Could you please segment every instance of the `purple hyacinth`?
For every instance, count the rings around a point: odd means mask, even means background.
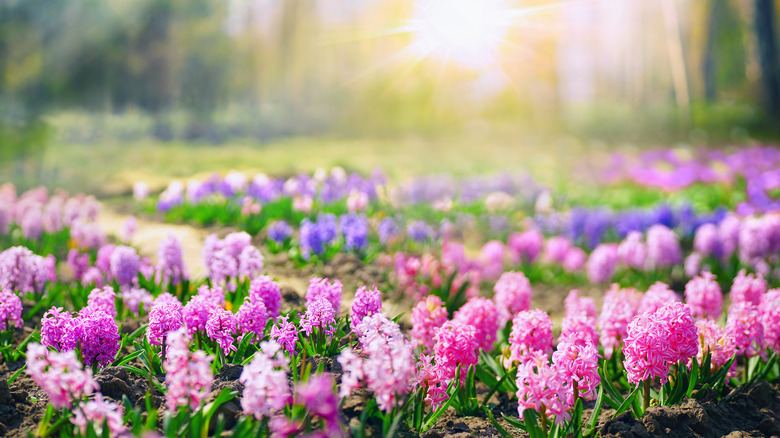
[[[0,333],[12,327],[19,328],[22,326],[22,319],[21,315],[22,311],[22,304],[20,298],[13,292],[10,289],[4,288],[0,291]]]
[[[286,316],[279,318],[278,323],[272,327],[270,334],[270,338],[275,341],[280,345],[291,355],[297,354],[296,349],[296,345],[298,338],[297,330],[294,324],[288,320],[289,316]]]
[[[44,346],[54,348],[60,352],[72,350],[75,348],[78,342],[78,332],[76,329],[77,322],[70,313],[64,311],[63,308],[53,307],[46,312],[41,320],[41,342]]]
[[[160,346],[170,332],[177,330],[183,326],[184,322],[182,313],[183,307],[179,301],[174,297],[165,298],[161,300],[163,293],[155,301],[149,313],[149,321],[146,335],[150,344]]]
[[[419,221],[413,221],[408,224],[406,228],[406,232],[409,238],[419,243],[423,243],[432,237],[433,233],[433,229],[426,222],[417,220]]]
[[[306,311],[300,323],[300,326],[307,336],[311,336],[315,328],[332,337],[336,327],[336,314],[330,302],[324,296],[320,296],[311,301],[307,300],[307,306]]]
[[[92,290],[88,297],[88,305],[103,310],[114,318],[117,316],[116,303],[116,294],[111,286],[107,286],[101,289],[97,288]]]
[[[234,344],[235,336],[237,333],[238,322],[234,314],[226,309],[214,309],[210,314],[206,326],[206,333],[211,340],[217,342],[226,356],[232,351],[238,350]]]
[[[361,214],[350,213],[340,217],[340,226],[341,232],[344,236],[346,249],[351,250],[360,250],[366,247],[368,243],[368,235],[369,227],[365,215]]]
[[[89,267],[90,261],[90,255],[87,253],[82,253],[75,249],[71,249],[68,253],[67,259],[67,263],[72,272],[75,279],[80,280],[86,271]]]
[[[250,300],[254,302],[262,301],[266,309],[268,318],[273,319],[278,317],[282,299],[279,285],[268,276],[260,276],[251,281],[248,293]]]
[[[181,243],[179,239],[172,234],[170,234],[160,242],[157,254],[158,259],[157,270],[158,278],[162,284],[168,284],[177,285],[182,281],[188,278],[187,270],[183,260]]]
[[[284,221],[279,220],[273,222],[269,225],[267,234],[269,238],[279,244],[283,243],[292,236],[293,229]]]
[[[182,311],[182,316],[188,335],[192,336],[197,332],[205,333],[208,320],[211,312],[220,307],[209,297],[205,295],[196,295],[185,305]]]
[[[265,304],[261,301],[252,301],[248,296],[235,315],[242,335],[251,335],[254,343],[263,337],[266,325],[269,319]]]
[[[110,259],[110,271],[113,278],[122,286],[130,286],[137,283],[141,262],[140,258],[134,248],[126,246],[118,246],[112,251]]]
[[[327,278],[323,278],[315,277],[310,280],[305,297],[307,305],[319,298],[323,298],[331,304],[336,314],[338,314],[341,305],[343,285],[339,280],[335,279],[331,281]]]
[[[108,366],[114,361],[119,350],[119,345],[120,337],[118,331],[118,327],[113,317],[100,308],[93,306],[88,306],[81,310],[77,319],[79,338],[79,344],[85,365],[90,366],[96,364],[102,367]]]
[[[653,268],[666,268],[682,262],[682,251],[679,242],[675,233],[664,225],[654,225],[647,230],[647,252],[648,264]]]
[[[589,280],[593,283],[603,283],[608,282],[612,278],[618,259],[617,245],[612,244],[601,244],[593,251],[588,259],[587,266],[587,272]]]
[[[385,217],[379,222],[378,227],[378,231],[380,242],[383,244],[385,244],[399,235],[400,230],[395,220],[391,217]]]
[[[721,258],[724,252],[719,233],[718,225],[710,224],[704,224],[697,229],[695,234],[693,246],[694,250],[704,257],[712,256],[716,258]]]
[[[264,259],[258,248],[251,246],[246,246],[238,256],[238,275],[243,279],[251,279],[262,273]]]

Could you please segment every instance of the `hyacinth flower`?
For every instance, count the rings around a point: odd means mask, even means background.
[[[693,315],[698,318],[705,318],[716,319],[722,314],[722,293],[719,285],[715,280],[715,276],[708,272],[704,272],[700,276],[696,276],[687,283],[685,287],[685,296],[686,302],[691,309]]]
[[[97,393],[94,398],[86,402],[82,401],[74,411],[74,415],[70,420],[73,425],[79,430],[82,435],[87,436],[88,425],[92,426],[95,433],[99,436],[119,437],[123,435],[127,432],[127,428],[124,424],[123,417],[123,409],[121,405],[113,402],[104,400],[102,394]],[[106,432],[103,428],[104,424],[109,428]]]
[[[381,312],[382,305],[381,298],[381,293],[374,285],[371,290],[363,286],[356,291],[354,300],[350,309],[350,327],[352,331],[357,331],[357,326],[362,322],[365,317]]]
[[[764,331],[764,338],[766,346],[772,349],[776,352],[780,352],[780,289],[771,289],[763,296],[759,308],[761,315],[761,319]]]
[[[78,323],[69,312],[65,312],[63,308],[53,307],[46,312],[41,320],[41,343],[47,347],[53,348],[60,352],[73,350],[77,346],[78,340],[78,332],[74,326]]]
[[[268,276],[259,276],[251,281],[248,292],[248,296],[252,302],[262,301],[266,309],[267,315],[269,319],[275,319],[279,316],[279,312],[281,305],[282,298],[279,285]]]
[[[550,364],[548,355],[540,351],[534,350],[528,354],[528,359],[518,366],[516,383],[518,388],[517,394],[518,400],[518,413],[521,418],[528,418],[525,412],[528,408],[540,414],[543,432],[547,434],[549,418],[554,417],[557,424],[561,424],[570,418],[569,411],[571,407],[567,402],[567,395],[569,391],[569,377],[565,371],[554,364]],[[533,423],[526,420],[526,424]]]
[[[760,356],[765,360],[767,359],[765,350],[764,327],[762,323],[761,313],[758,306],[753,304],[748,301],[733,303],[729,308],[725,330],[725,334],[729,339],[733,346],[735,355],[744,357],[745,367],[745,377],[749,378],[749,372],[748,359],[755,356]]]
[[[682,299],[663,282],[655,282],[641,298],[637,311],[638,314],[645,313],[652,313],[669,303],[680,301]]]
[[[238,331],[238,321],[233,313],[225,309],[217,308],[210,313],[206,324],[206,333],[209,339],[217,343],[221,350],[224,356],[229,355],[231,351],[237,351],[237,347],[233,344]]]
[[[239,329],[242,334],[241,337],[248,336],[251,338],[250,342],[255,342],[259,340],[263,337],[266,325],[269,319],[265,304],[261,301],[252,301],[247,297],[239,309],[235,316],[238,323]]]
[[[332,307],[335,313],[337,315],[341,307],[343,284],[337,279],[332,280],[325,278],[314,277],[310,280],[305,297],[307,305],[319,298],[324,298]]]
[[[159,248],[157,253],[158,263],[156,267],[157,279],[160,285],[165,285],[176,286],[188,279],[187,269],[183,260],[183,253],[180,240],[171,233],[167,237],[160,241]]]
[[[169,410],[175,411],[182,407],[189,407],[193,412],[199,408],[209,393],[213,379],[211,368],[212,357],[207,355],[202,351],[190,352],[186,333],[182,328],[169,333],[167,337],[167,353],[162,365],[166,373],[165,379],[168,389],[166,396],[166,404]]]
[[[279,317],[276,325],[271,328],[270,335],[271,340],[276,342],[283,347],[288,354],[292,356],[297,354],[296,347],[298,339],[298,333],[294,323],[289,321],[289,316]]]
[[[552,327],[552,323],[547,313],[540,309],[519,312],[512,321],[512,330],[509,339],[509,345],[510,353],[509,362],[513,364],[516,363],[524,363],[532,358],[532,353],[540,353],[546,355],[552,353],[553,342]]]
[[[436,365],[440,367],[444,378],[448,381],[455,377],[457,368],[461,368],[461,380],[465,379],[466,374],[472,366],[476,365],[478,361],[477,352],[479,347],[475,329],[473,326],[456,321],[447,321],[436,331],[434,348],[435,360]]]
[[[74,401],[78,401],[99,389],[90,369],[83,369],[81,364],[76,355],[75,351],[57,352],[48,351],[44,345],[33,343],[28,346],[27,355],[27,365],[26,372],[48,396],[49,402],[57,409],[68,408],[72,406]]]
[[[412,328],[410,332],[410,335],[414,344],[429,352],[432,352],[435,342],[435,333],[448,319],[448,313],[440,297],[433,295],[429,295],[423,300],[417,303],[412,310],[411,319]]]
[[[118,331],[118,327],[114,318],[99,307],[87,306],[81,310],[74,326],[78,331],[79,339],[78,343],[85,365],[95,368],[98,366],[105,367],[111,364],[115,359],[120,347],[120,337]]]
[[[715,373],[735,355],[733,340],[726,335],[724,328],[713,321],[709,319],[701,319],[696,322],[697,331],[699,338],[699,347],[696,359],[700,367],[705,364],[705,356],[709,355],[710,361],[710,372]],[[736,377],[736,362],[733,362],[728,372],[728,377]]]
[[[287,433],[274,436],[282,436],[298,435],[305,430],[321,431],[324,436],[342,436],[339,405],[339,399],[334,390],[335,383],[331,374],[316,374],[309,377],[308,381],[299,383],[295,389],[294,399],[296,404],[301,405],[307,410],[307,414],[303,424],[298,428],[288,429]]]
[[[248,365],[244,367],[239,380],[244,386],[244,396],[241,400],[242,408],[247,415],[252,415],[257,419],[270,418],[273,412],[280,410],[292,402],[292,394],[288,383],[287,372],[289,368],[289,360],[282,354],[282,348],[277,342],[262,342],[259,351]]]
[[[300,322],[300,328],[306,335],[313,346],[315,351],[323,352],[326,348],[327,340],[331,339],[337,328],[336,317],[336,313],[330,302],[324,296],[320,296],[309,302],[308,301],[305,313]]]
[[[495,294],[493,298],[499,313],[499,326],[504,327],[509,320],[520,311],[530,310],[532,290],[530,282],[522,272],[505,272],[499,278],[494,287]]]
[[[149,344],[157,346],[162,346],[160,353],[162,359],[164,362],[167,348],[166,345],[168,335],[184,326],[183,311],[183,307],[177,299],[169,294],[161,294],[154,302],[149,313],[149,320],[146,333],[146,337]]]
[[[635,289],[622,289],[617,284],[613,284],[605,294],[603,299],[602,310],[598,322],[598,326],[600,333],[600,342],[604,349],[605,358],[609,359],[613,356],[613,352],[620,346],[627,335],[627,328],[636,313],[638,302]]]
[[[755,276],[752,274],[747,274],[743,268],[734,279],[729,295],[733,304],[747,302],[757,306],[762,302],[762,297],[767,291],[767,283],[761,274]]]
[[[598,361],[600,357],[595,344],[578,344],[565,340],[560,342],[552,356],[552,362],[564,375],[568,382],[568,388],[566,402],[568,406],[573,406],[580,397],[586,400],[593,400],[596,396],[596,389],[600,383],[600,377],[598,373]]]

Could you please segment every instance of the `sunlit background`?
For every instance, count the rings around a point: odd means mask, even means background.
[[[159,175],[181,176],[213,166],[270,168],[280,173],[336,164],[367,168],[385,164],[420,173],[425,170],[467,172],[495,166],[525,165],[532,168],[560,162],[568,151],[661,145],[722,146],[774,139],[780,107],[776,4],[773,0],[225,0],[0,0],[0,178],[28,186],[41,183],[111,193],[128,189],[131,180]],[[414,152],[426,163],[415,163]]]

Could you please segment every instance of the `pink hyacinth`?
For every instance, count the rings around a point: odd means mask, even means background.
[[[334,381],[332,375],[328,374],[312,374],[306,382],[299,383],[295,392],[295,403],[302,404],[310,414],[322,418],[325,424],[326,433],[321,436],[340,436],[339,415],[340,411],[339,406],[339,399],[334,391]]]
[[[101,289],[99,288],[93,289],[88,296],[88,306],[99,308],[114,318],[117,316],[116,303],[116,294],[111,286],[106,286]]]
[[[599,336],[596,326],[596,319],[585,314],[574,314],[576,315],[565,316],[562,321],[561,328],[561,334],[559,338],[559,344],[564,342],[578,345],[587,345],[598,346]]]
[[[657,224],[650,227],[647,231],[646,237],[647,247],[647,258],[649,267],[656,269],[669,267],[682,262],[682,251],[676,234],[670,229],[663,225]]]
[[[270,319],[275,319],[278,317],[282,299],[279,285],[267,276],[259,276],[251,281],[248,293],[249,296],[252,301],[262,301],[266,308],[267,314]]]
[[[97,436],[102,436],[104,433],[103,428],[104,424],[108,426],[108,437],[117,437],[125,433],[127,429],[123,421],[123,410],[120,404],[104,400],[102,394],[97,393],[94,399],[80,403],[79,408],[74,410],[74,416],[70,419],[71,423],[79,429],[82,435],[86,436],[88,424],[92,424]]]
[[[245,247],[238,256],[238,274],[240,278],[247,279],[254,278],[262,273],[264,259],[259,250],[255,247],[250,245]]]
[[[644,270],[647,254],[647,249],[646,245],[643,241],[643,234],[637,231],[631,231],[626,237],[618,246],[617,252],[620,263],[621,263],[628,267],[640,270]]]
[[[509,249],[511,260],[513,264],[526,263],[534,263],[544,244],[544,239],[541,233],[535,229],[530,229],[520,233],[513,233],[509,235],[507,246]]]
[[[586,269],[589,281],[593,283],[605,283],[612,279],[618,261],[617,246],[614,244],[601,244],[595,248],[588,258]]]
[[[213,359],[202,351],[190,352],[186,332],[182,329],[170,332],[167,338],[167,352],[163,367],[166,372],[165,381],[168,387],[166,395],[166,404],[169,410],[175,411],[181,406],[186,406],[194,411],[201,405],[208,395],[213,381],[213,376],[210,365]]]
[[[552,327],[552,323],[547,313],[540,309],[519,312],[513,320],[511,333],[509,338],[510,356],[510,361],[523,363],[531,357],[531,353],[538,352],[548,355],[552,352],[553,342]]]
[[[678,301],[667,304],[654,312],[654,316],[663,323],[667,341],[669,346],[670,362],[673,363],[682,362],[687,363],[689,359],[697,354],[698,348],[698,334],[695,323],[695,320],[688,306]]]
[[[27,367],[26,372],[48,396],[49,401],[56,409],[60,409],[72,406],[72,402],[92,393],[100,388],[93,378],[91,369],[83,369],[81,363],[73,350],[64,352],[52,352],[48,350],[41,344],[33,343],[28,346],[27,355]]]
[[[81,278],[81,283],[85,288],[93,286],[99,288],[103,286],[103,275],[100,269],[96,267],[89,267],[85,272]]]
[[[614,351],[627,336],[627,328],[636,313],[638,302],[636,291],[630,288],[626,289],[621,289],[617,284],[613,284],[609,290],[605,293],[603,301],[602,310],[598,322],[598,326],[601,333],[600,338],[600,343],[604,348],[605,358],[610,359]]]
[[[314,329],[318,329],[329,336],[332,336],[336,327],[336,316],[334,308],[325,297],[321,296],[316,298],[312,301],[308,301],[306,311],[300,323],[301,328],[309,337],[314,331]]]
[[[115,320],[101,308],[88,306],[81,310],[75,324],[78,331],[80,349],[85,365],[98,365],[102,367],[108,366],[114,361],[119,350],[120,337],[118,331],[118,327]]]
[[[761,274],[755,276],[752,274],[747,274],[743,268],[734,279],[730,292],[730,296],[732,303],[748,302],[754,305],[759,305],[762,297],[767,292],[767,283]]]
[[[669,362],[672,357],[671,348],[663,322],[653,314],[644,313],[636,316],[627,326],[627,335],[623,341],[623,352],[625,356],[624,364],[629,382],[636,384],[645,380],[658,378],[663,385],[668,380],[669,368]]]
[[[529,281],[522,272],[505,272],[500,277],[494,287],[495,294],[493,299],[499,312],[499,326],[503,327],[518,312],[528,310],[531,304],[532,289]]]
[[[496,339],[497,332],[499,328],[499,315],[498,310],[493,301],[483,297],[470,298],[454,315],[452,320],[471,325],[474,327],[479,348],[487,352],[492,351],[492,346]]]
[[[141,309],[148,313],[154,300],[153,296],[146,289],[135,287],[133,287],[122,291],[122,300],[125,307],[136,316],[140,315]]]
[[[455,321],[447,321],[436,331],[434,349],[436,364],[441,367],[445,379],[450,380],[455,377],[457,367],[461,365],[461,378],[464,379],[470,366],[476,365],[478,359],[477,355],[478,345],[474,327],[466,324]]]
[[[0,333],[12,327],[19,328],[22,326],[22,304],[20,299],[14,292],[4,287],[0,292]]]
[[[423,300],[417,303],[412,310],[411,319],[412,327],[410,335],[414,344],[420,346],[429,351],[432,350],[435,343],[435,332],[440,327],[448,320],[448,314],[443,302],[438,296],[430,295]]]
[[[699,347],[697,355],[697,360],[700,365],[703,364],[704,357],[708,352],[711,356],[711,372],[715,372],[734,356],[734,344],[733,340],[727,337],[724,328],[720,327],[716,322],[708,319],[703,319],[696,322],[699,341]],[[735,360],[729,373],[729,377],[736,377],[736,362]]]
[[[305,297],[307,304],[312,302],[321,297],[327,300],[333,308],[336,314],[339,312],[342,298],[342,293],[343,285],[339,280],[335,279],[331,281],[327,278],[323,278],[315,277],[310,280],[308,288]]]
[[[181,303],[174,297],[166,298],[162,299],[164,294],[160,294],[149,312],[149,321],[146,335],[150,344],[160,346],[166,338],[169,333],[177,330],[184,325]]]
[[[433,357],[423,354],[421,354],[417,363],[413,379],[413,383],[416,387],[420,387],[426,389],[426,396],[424,400],[426,403],[430,403],[435,410],[442,405],[448,398],[447,389],[447,380],[442,371],[442,367],[438,366],[433,363]]]
[[[232,351],[236,351],[237,347],[234,345],[235,335],[237,334],[238,322],[234,314],[228,310],[217,308],[210,313],[206,324],[206,334],[211,340],[217,342],[226,356]]]
[[[346,347],[341,353],[338,358],[338,361],[342,368],[342,373],[341,386],[339,392],[339,396],[342,398],[349,396],[353,390],[360,387],[360,382],[363,378],[363,359],[359,356],[349,347]]]
[[[780,289],[770,289],[763,297],[759,307],[761,314],[766,346],[780,352]]]
[[[287,376],[287,371],[289,367],[289,360],[283,355],[281,346],[274,341],[261,343],[260,350],[249,364],[245,366],[238,380],[244,385],[244,395],[240,401],[245,414],[254,416],[258,420],[271,417],[272,412],[280,410],[292,402],[292,396]]]
[[[198,332],[205,333],[208,320],[211,312],[219,308],[209,296],[205,295],[195,295],[190,300],[182,309],[182,317],[188,333],[191,336]]]
[[[518,366],[516,383],[518,388],[517,394],[518,400],[518,413],[522,419],[525,409],[532,409],[548,417],[555,417],[558,424],[569,419],[567,397],[569,392],[568,378],[563,369],[549,363],[548,356],[540,351],[534,351],[529,354],[529,358]]]
[[[280,345],[291,355],[296,355],[296,346],[298,338],[297,330],[294,324],[288,320],[289,316],[284,316],[279,319],[276,325],[273,326],[270,333],[270,338],[275,341]]]
[[[732,305],[729,309],[725,330],[726,336],[730,338],[734,345],[734,350],[737,355],[745,355],[749,357],[760,355],[764,356],[764,331],[758,306],[754,305],[749,302],[740,302]]]
[[[698,318],[707,318],[716,319],[722,314],[722,295],[720,287],[715,280],[715,276],[709,272],[703,272],[700,276],[696,276],[687,283],[685,287],[685,294],[686,302],[690,307],[693,315]]]
[[[203,297],[215,306],[222,307],[225,300],[225,290],[219,286],[215,286],[209,287],[206,283],[198,288],[198,294],[196,295]]]
[[[586,400],[593,400],[596,396],[596,389],[600,383],[600,378],[598,372],[598,363],[599,355],[595,345],[591,344],[576,344],[564,341],[559,343],[552,357],[552,361],[555,367],[559,369],[564,375],[569,385],[567,393],[566,405],[573,405],[575,401],[574,398],[574,383],[576,383],[578,396]]]
[[[374,285],[372,289],[369,289],[363,286],[356,291],[354,300],[351,306],[350,325],[352,331],[355,331],[357,326],[366,316],[370,316],[381,311],[382,304],[381,299],[381,293]]]
[[[269,320],[265,306],[262,301],[253,302],[247,297],[235,315],[241,332],[242,336],[247,335],[252,336],[252,342],[256,342],[263,337],[266,325]]]
[[[70,313],[64,311],[63,308],[53,307],[46,312],[41,320],[41,342],[44,346],[54,348],[60,352],[72,350],[76,347],[78,340],[78,332],[75,327],[77,323],[73,318]]]
[[[580,291],[576,289],[572,289],[564,300],[565,312],[565,316],[577,316],[582,315],[593,320],[595,325],[595,323],[597,316],[597,311],[595,301],[592,297],[580,297]]]
[[[644,313],[648,312],[652,313],[669,303],[681,301],[681,299],[675,292],[670,289],[668,285],[662,282],[655,282],[642,297],[637,310],[637,313]]]
[[[556,236],[547,240],[544,247],[544,255],[543,260],[547,263],[553,263],[562,264],[566,255],[571,247],[571,243],[567,238],[560,236]]]
[[[587,255],[583,249],[576,247],[571,247],[564,258],[562,265],[566,272],[573,273],[581,270],[585,265],[587,261]]]

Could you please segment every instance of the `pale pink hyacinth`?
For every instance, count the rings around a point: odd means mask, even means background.
[[[686,277],[691,278],[697,275],[703,270],[709,270],[707,266],[702,266],[703,259],[702,255],[696,252],[692,252],[685,258],[684,263],[683,269]]]
[[[32,343],[28,346],[27,355],[27,367],[26,372],[48,395],[49,402],[57,409],[67,408],[72,406],[73,401],[91,394],[99,389],[90,369],[83,369],[81,363],[73,350],[62,352],[52,352],[48,350],[42,344]]]
[[[662,385],[667,382],[669,371],[669,362],[671,358],[671,348],[663,322],[653,314],[644,313],[636,316],[627,326],[627,334],[623,341],[624,366],[627,372],[628,382],[636,384],[646,380],[659,379]]]
[[[291,355],[297,354],[296,347],[298,336],[297,330],[294,324],[288,320],[289,316],[284,316],[279,319],[276,325],[273,326],[270,332],[270,338],[278,343]]]
[[[260,350],[249,364],[245,366],[239,378],[240,383],[244,384],[244,390],[241,405],[245,414],[254,416],[255,419],[260,420],[271,417],[272,412],[283,409],[293,401],[290,387],[288,383],[287,372],[289,368],[289,361],[282,352],[282,347],[277,343],[272,341],[260,343]]]
[[[780,352],[780,289],[772,289],[763,295],[761,303],[759,307],[761,314],[762,321],[766,346]]]
[[[734,279],[729,293],[732,303],[748,302],[754,305],[760,305],[762,296],[767,292],[767,283],[761,274],[755,276],[752,274],[747,274],[743,268]]]
[[[427,355],[423,353],[419,357],[412,382],[416,386],[426,390],[426,396],[424,400],[426,403],[430,403],[433,409],[437,409],[448,399],[447,388],[447,381],[442,372],[442,368],[433,364],[433,357]]]
[[[369,197],[365,192],[353,189],[350,193],[348,197],[346,202],[347,206],[349,212],[353,213],[358,212],[365,210],[369,202]]]
[[[89,293],[88,300],[88,305],[102,310],[114,318],[117,316],[116,303],[116,294],[111,286],[106,286],[103,288],[95,288]]]
[[[565,257],[562,264],[563,267],[566,272],[573,273],[582,270],[585,265],[587,261],[587,255],[583,249],[577,247],[570,248]]]
[[[342,435],[339,418],[340,414],[339,403],[339,398],[334,392],[334,380],[332,375],[328,374],[312,374],[306,382],[299,382],[295,391],[295,402],[304,406],[310,415],[322,418],[325,430],[317,431],[314,436],[324,437],[338,437]]]
[[[341,305],[343,284],[339,280],[335,279],[331,281],[331,279],[315,277],[310,280],[305,297],[307,304],[312,302],[321,297],[326,299],[332,306],[336,314],[338,314]]]
[[[688,306],[679,301],[675,301],[665,305],[654,312],[654,316],[663,324],[666,332],[666,339],[669,345],[670,363],[676,363],[682,362],[687,363],[689,359],[697,354],[698,348],[698,334],[694,318]]]
[[[650,268],[656,269],[669,267],[682,262],[682,252],[676,233],[664,225],[657,224],[652,226],[648,229],[646,234],[647,250],[647,263]]]
[[[381,311],[382,306],[381,297],[381,292],[374,286],[370,289],[369,289],[362,285],[356,292],[350,311],[350,327],[352,331],[356,331],[358,325],[366,316],[370,316]]]
[[[339,392],[339,396],[342,398],[349,396],[353,390],[360,387],[360,381],[363,380],[363,372],[362,367],[363,359],[354,352],[351,347],[347,347],[342,351],[337,359],[342,368],[342,375],[341,384]]]
[[[547,313],[540,309],[535,309],[521,312],[516,315],[513,320],[511,333],[509,338],[510,356],[510,361],[523,363],[530,359],[533,352],[540,352],[548,356],[552,351],[553,344],[552,323]]]
[[[233,313],[224,309],[219,308],[213,310],[209,315],[206,325],[206,334],[211,340],[217,342],[225,355],[227,355],[232,351],[236,351],[237,347],[233,344],[238,330],[238,321]]]
[[[70,419],[71,423],[79,429],[81,433],[86,436],[88,423],[92,425],[98,437],[104,435],[103,425],[108,425],[108,437],[117,437],[124,434],[127,430],[123,420],[123,410],[121,405],[113,402],[104,400],[102,394],[97,393],[93,399],[86,402],[80,402],[78,409],[74,409],[74,416]]]
[[[123,243],[128,244],[132,241],[133,236],[136,232],[138,223],[136,218],[133,216],[128,216],[126,220],[122,224],[120,228],[119,234],[119,238]]]
[[[759,355],[765,357],[764,344],[764,332],[761,317],[758,306],[754,305],[749,302],[734,303],[729,309],[725,331],[726,336],[733,342],[735,354],[751,357]]]
[[[412,328],[410,332],[410,335],[415,345],[421,346],[428,351],[432,351],[435,343],[435,333],[448,319],[448,314],[443,302],[438,296],[430,295],[423,300],[417,303],[412,310],[411,319]]]
[[[530,282],[522,272],[504,272],[494,286],[494,301],[499,313],[499,326],[504,327],[508,321],[510,321],[517,312],[530,310],[532,290]]]
[[[530,229],[520,233],[513,233],[509,235],[507,246],[509,250],[511,262],[516,265],[522,263],[533,263],[541,251],[544,244],[544,238],[538,230],[534,229]]]
[[[168,387],[166,395],[166,404],[169,410],[176,411],[180,406],[189,407],[193,412],[204,402],[209,393],[213,380],[213,376],[210,365],[213,358],[202,351],[190,352],[186,333],[182,328],[170,333],[167,338],[167,353],[163,367],[166,372],[165,381]]]
[[[544,246],[544,252],[543,261],[546,263],[551,263],[562,264],[571,246],[571,242],[566,238],[561,236],[556,236],[547,240]]]
[[[647,292],[641,298],[637,312],[639,314],[648,312],[652,313],[669,303],[682,301],[681,300],[680,296],[670,289],[668,285],[659,281],[650,286]]]
[[[145,289],[137,287],[133,287],[121,292],[123,304],[127,309],[135,315],[138,316],[142,310],[148,313],[150,309],[154,299],[150,292]]]
[[[638,298],[635,290],[630,288],[625,289],[621,288],[616,284],[613,284],[604,296],[602,308],[598,323],[600,333],[600,343],[604,348],[605,358],[610,359],[615,349],[619,347],[628,334],[627,329],[629,324],[634,317],[638,304]]]
[[[516,383],[518,388],[517,394],[518,400],[518,414],[522,419],[525,409],[531,409],[548,417],[555,417],[555,421],[559,424],[570,418],[568,411],[570,407],[567,402],[567,397],[569,390],[567,376],[561,368],[550,364],[548,356],[541,351],[534,351],[529,354],[529,358],[518,366]]]
[[[628,267],[640,270],[644,269],[647,256],[647,249],[646,245],[643,241],[643,236],[641,232],[635,231],[631,231],[626,237],[618,246],[617,252],[620,263]]]
[[[691,309],[693,315],[698,318],[707,318],[716,319],[722,314],[722,293],[719,285],[715,280],[716,277],[710,272],[704,272],[689,281],[685,287],[685,296],[686,302]]]
[[[576,381],[577,396],[587,400],[593,400],[596,396],[596,390],[600,383],[600,377],[598,373],[598,360],[600,356],[594,344],[576,344],[566,341],[559,343],[555,351],[552,356],[553,365],[563,373],[569,383],[567,393],[566,404],[570,406],[574,404],[574,384]]]
[[[559,343],[565,342],[578,345],[591,345],[597,348],[599,340],[599,334],[596,328],[596,319],[580,312],[580,314],[568,315],[563,318],[561,326],[561,334],[559,338]]]
[[[21,327],[23,322],[21,314],[23,308],[20,298],[11,290],[7,288],[3,288],[0,292],[0,332],[6,331],[12,327],[19,328]]]
[[[96,267],[88,267],[84,273],[81,278],[81,283],[85,288],[89,287],[93,287],[101,288],[103,285],[103,275],[100,269]]]
[[[698,336],[699,338],[699,347],[696,359],[701,366],[704,361],[704,357],[708,352],[711,356],[711,372],[715,372],[734,356],[734,341],[727,337],[724,328],[720,326],[714,321],[707,319],[701,319],[696,322]],[[736,377],[736,360],[729,371],[729,377]]]
[[[497,307],[492,300],[482,297],[470,298],[459,310],[454,313],[453,320],[471,325],[475,328],[475,333],[479,348],[487,352],[491,352],[499,327],[499,313]]]
[[[461,365],[461,379],[465,379],[469,367],[476,365],[478,359],[477,355],[478,345],[474,327],[455,321],[447,321],[436,331],[434,349],[436,363],[440,368],[445,379],[450,380],[455,377],[457,367]]]
[[[617,246],[614,244],[599,244],[593,251],[588,258],[586,270],[589,281],[593,283],[605,283],[612,279],[618,261]]]

